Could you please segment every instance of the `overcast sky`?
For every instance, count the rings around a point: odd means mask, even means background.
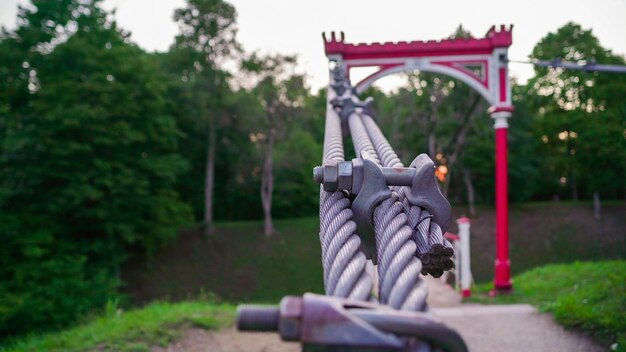
[[[436,1],[404,0],[372,1],[368,0],[338,1],[323,0],[307,1],[285,0],[231,0],[238,12],[239,40],[247,50],[299,55],[301,70],[309,75],[309,83],[315,89],[327,84],[327,67],[321,36],[322,31],[344,30],[347,42],[363,42],[442,39],[449,36],[460,23],[478,37],[482,37],[492,24],[514,24],[514,38],[508,57],[514,60],[525,60],[538,40],[549,32],[555,30],[569,21],[577,22],[585,28],[591,28],[600,41],[602,45],[622,55],[626,54],[626,0],[530,0],[518,1],[490,0],[480,1],[458,0]],[[167,50],[178,30],[172,19],[173,9],[184,6],[184,0],[103,0],[106,9],[117,9],[116,18],[120,26],[131,32],[133,40],[147,50]],[[9,27],[15,26],[17,4],[27,4],[28,0],[0,0],[0,24]],[[512,63],[510,69],[512,75],[524,82],[532,73],[532,66]]]

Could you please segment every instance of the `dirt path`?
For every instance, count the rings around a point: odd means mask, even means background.
[[[485,305],[471,304],[458,307],[440,308],[433,309],[435,315],[439,317],[445,324],[459,331],[471,351],[479,351],[483,352],[498,351],[526,352],[531,351],[551,351],[586,352],[605,351],[601,347],[596,345],[588,338],[571,332],[558,325],[550,315],[539,313],[534,307],[525,304],[505,305]]]
[[[499,305],[461,304],[461,299],[451,288],[432,278],[428,278],[429,292],[429,304],[432,308],[433,314],[446,324],[460,332],[471,351],[489,352],[494,351],[524,352],[533,351],[539,352],[543,351],[594,352],[604,350],[587,338],[565,330],[555,322],[550,315],[540,313],[532,306],[523,304]],[[215,332],[211,332],[198,329],[189,329],[181,341],[170,346],[166,349],[154,347],[153,352],[241,352],[245,351],[268,352],[290,352],[300,351],[300,345],[295,343],[284,343],[274,334],[252,333],[238,333],[233,327]]]
[[[233,327],[215,332],[209,331],[196,328],[187,330],[180,342],[171,345],[167,348],[155,347],[150,352],[299,352],[301,349],[299,343],[286,343],[281,341],[277,334],[263,333],[239,333]]]

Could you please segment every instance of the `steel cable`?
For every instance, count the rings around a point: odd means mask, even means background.
[[[423,261],[422,274],[430,274],[435,277],[440,277],[444,270],[451,270],[453,263],[450,258],[453,254],[453,249],[451,243],[445,239],[440,226],[432,220],[432,216],[427,210],[415,205],[410,204],[405,194],[407,187],[393,187],[392,189],[398,194],[399,200],[403,205],[405,214],[408,216],[409,223],[413,231],[413,239],[417,247],[416,255]],[[383,166],[390,167],[402,167],[404,166],[378,126],[371,116],[362,112],[361,117],[362,123]]]
[[[366,270],[366,257],[360,250],[361,241],[356,232],[356,226],[352,218],[352,212],[349,201],[343,192],[326,192],[320,186],[320,240],[322,251],[322,259],[325,291],[327,295],[343,297],[359,300],[370,300],[373,282]],[[328,93],[323,156],[323,161],[344,161],[344,154],[340,118],[329,102],[335,97],[334,91],[329,88]],[[331,84],[333,79],[331,74]]]
[[[390,304],[393,308],[417,311],[425,309],[426,287],[419,275],[422,268],[420,261],[415,257],[416,245],[411,238],[412,231],[408,224],[408,219],[404,211],[403,205],[399,200],[397,193],[393,192],[391,196],[375,208],[373,217],[379,278],[379,298],[381,303]],[[357,156],[365,152],[370,154],[375,161],[380,164],[376,151],[366,131],[361,119],[357,113],[353,113],[348,118],[348,123]]]

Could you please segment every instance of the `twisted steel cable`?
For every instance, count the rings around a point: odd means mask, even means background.
[[[450,258],[453,254],[452,244],[443,237],[443,233],[440,226],[432,220],[432,216],[427,210],[415,205],[410,204],[405,194],[407,187],[393,187],[393,190],[398,194],[399,200],[403,205],[405,214],[408,216],[410,226],[413,230],[413,239],[417,247],[416,255],[422,260],[423,267],[422,274],[430,274],[435,277],[440,277],[443,273],[443,271],[452,269],[453,263]],[[372,117],[366,114],[360,114],[363,125],[384,167],[403,167],[402,163],[384,135]]]
[[[427,293],[425,285],[419,276],[422,266],[419,260],[415,257],[416,245],[411,238],[412,230],[408,225],[408,220],[402,204],[399,200],[397,193],[393,192],[391,196],[375,208],[373,217],[376,246],[379,280],[379,298],[382,303],[388,304],[394,308],[398,309],[418,311],[425,309],[425,301]],[[348,118],[348,123],[357,156],[367,152],[380,164],[377,154],[372,143],[358,114],[353,112]]]
[[[320,240],[322,251],[322,259],[325,291],[327,295],[343,297],[359,300],[370,300],[373,282],[366,270],[366,257],[360,250],[361,241],[356,232],[356,225],[352,220],[352,212],[349,201],[343,192],[326,192],[320,186]],[[329,102],[335,97],[334,91],[329,87],[325,129],[323,161],[344,161],[344,154],[340,118]],[[331,84],[333,79],[331,74]]]

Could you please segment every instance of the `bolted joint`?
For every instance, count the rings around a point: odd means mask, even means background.
[[[351,96],[352,97],[337,97],[332,100],[331,104],[334,108],[339,109],[339,114],[344,123],[352,113],[361,112],[369,116],[374,117],[376,116],[375,112],[372,107],[374,101],[372,97],[368,97],[363,101],[361,101],[356,98]],[[347,86],[348,88],[351,86]]]
[[[337,109],[339,109],[339,115],[342,121],[346,122],[349,116],[356,111],[357,106],[351,97],[335,97],[331,102],[332,106]]]
[[[324,190],[331,192],[339,190],[344,190],[356,195],[362,189],[364,181],[363,159],[359,158],[351,161],[330,161],[321,166],[316,166],[313,170],[313,177],[315,182],[324,186]],[[387,186],[411,186],[416,174],[416,169],[412,168],[384,167],[376,166],[380,173],[375,174],[385,182]]]
[[[316,166],[313,170],[313,177],[315,182],[323,185],[324,190],[328,192],[334,192],[340,190],[351,190],[353,182],[353,164],[349,161],[341,161],[339,162],[332,160],[324,162],[324,166]]]

